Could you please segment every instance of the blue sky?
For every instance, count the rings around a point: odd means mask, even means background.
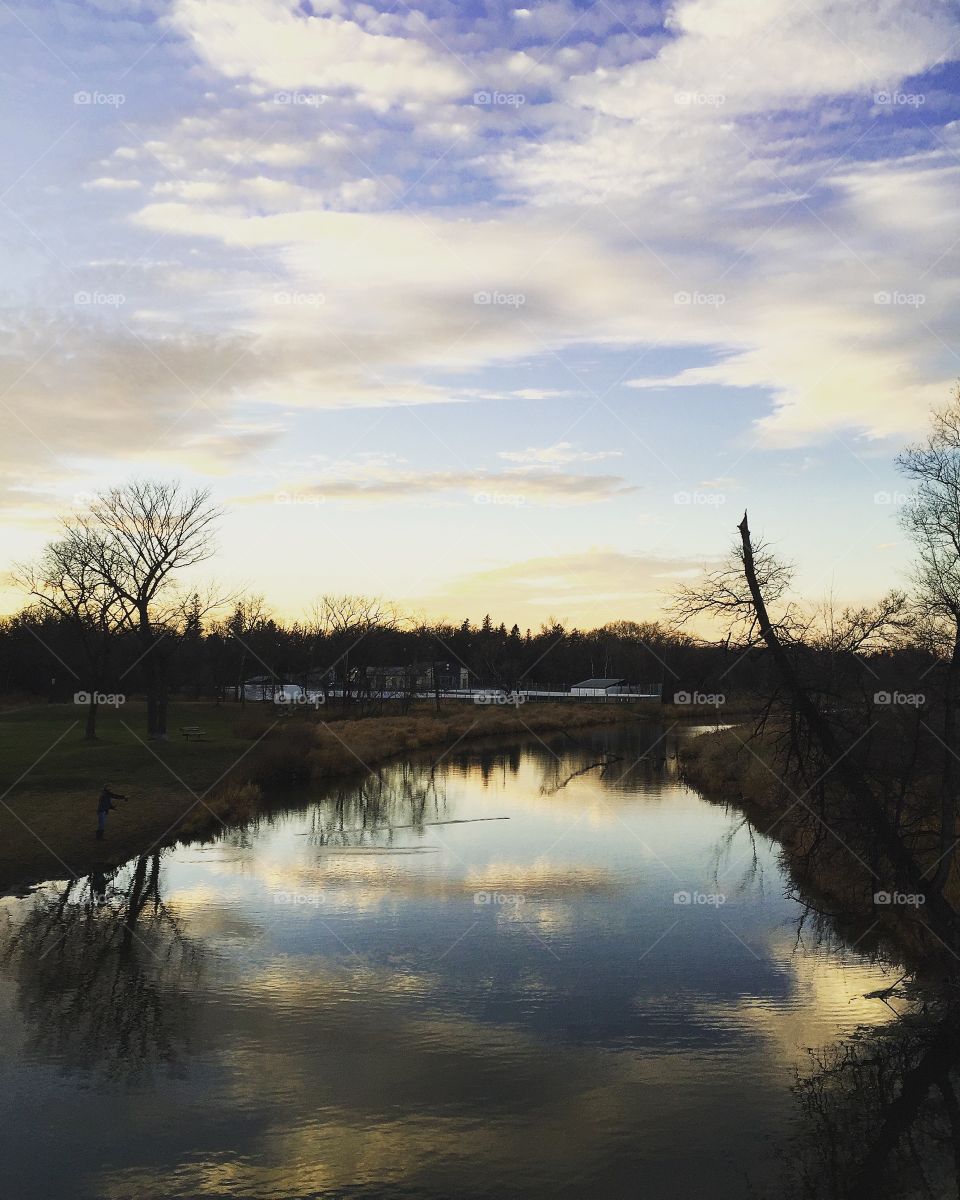
[[[3,96],[5,251],[0,402],[4,423],[0,502],[5,558],[30,557],[92,490],[139,475],[175,476],[210,487],[225,509],[216,575],[294,616],[322,591],[381,593],[430,616],[493,615],[534,627],[549,615],[578,623],[657,616],[665,591],[726,550],[741,510],[799,566],[798,586],[807,598],[866,599],[902,579],[907,554],[895,517],[902,486],[891,465],[897,447],[921,434],[930,405],[947,401],[958,373],[955,197],[960,176],[960,11],[948,2],[878,0],[682,0],[677,4],[377,5],[259,0],[110,2],[3,5],[8,67]]]

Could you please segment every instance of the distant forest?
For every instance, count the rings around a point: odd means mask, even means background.
[[[667,702],[679,693],[743,700],[769,691],[769,664],[761,647],[701,640],[662,623],[614,622],[586,631],[549,621],[535,631],[491,622],[429,625],[405,620],[390,607],[363,597],[327,597],[319,601],[311,618],[290,623],[276,619],[256,599],[236,602],[229,616],[205,620],[200,597],[190,596],[178,618],[168,617],[149,657],[160,664],[168,695],[226,701],[242,698],[241,684],[250,679],[267,677],[275,682],[317,686],[325,672],[340,687],[348,682],[357,701],[374,698],[366,681],[376,668],[441,665],[454,674],[463,666],[470,672],[470,685],[561,690],[590,677],[621,677],[632,683],[660,683]],[[91,683],[83,668],[90,650],[83,645],[84,628],[68,617],[33,606],[0,621],[0,691],[63,701]],[[914,684],[933,662],[929,652],[917,646],[886,647],[871,656],[840,655],[845,689],[860,682],[872,691]],[[104,692],[144,693],[149,684],[138,661],[143,651],[135,629],[118,628],[105,640],[103,661],[97,667],[95,687]],[[810,655],[832,659],[830,648],[809,647]]]

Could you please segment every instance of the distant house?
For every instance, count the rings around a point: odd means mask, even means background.
[[[244,698],[248,700],[257,700],[261,701],[272,700],[277,689],[277,680],[275,676],[269,675],[258,675],[246,679],[243,684],[243,690]]]
[[[623,690],[626,682],[624,678],[611,678],[599,677],[585,680],[573,685],[570,690],[572,695],[585,696],[605,696],[613,694],[619,690]]]
[[[470,686],[469,671],[464,667],[446,662],[433,662],[394,666],[380,666],[367,668],[368,683],[372,691],[382,693],[430,693],[466,689]]]

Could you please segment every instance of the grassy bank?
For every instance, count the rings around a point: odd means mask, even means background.
[[[178,703],[173,713],[169,741],[147,743],[143,706],[131,702],[119,710],[103,709],[96,742],[84,742],[82,714],[71,705],[18,706],[0,711],[0,889],[39,879],[79,875],[188,836],[198,836],[254,814],[268,793],[296,780],[324,781],[367,772],[402,754],[443,749],[484,738],[544,734],[637,718],[632,705],[531,705],[520,708],[457,706],[438,714],[427,706],[408,715],[352,719],[307,711],[281,716],[269,708]],[[93,836],[97,795],[104,783],[130,798],[109,815],[107,839],[98,843]],[[182,739],[180,726],[200,725],[207,733],[202,741]]]

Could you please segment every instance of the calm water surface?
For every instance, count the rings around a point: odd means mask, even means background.
[[[776,1195],[777,1149],[791,1127],[793,1075],[805,1052],[891,1013],[864,995],[890,978],[853,952],[796,940],[800,905],[788,896],[775,845],[677,782],[676,733],[646,726],[567,739],[449,755],[438,766],[403,764],[332,795],[311,794],[212,845],[183,847],[71,886],[52,883],[29,898],[0,900],[0,1136],[5,1194],[18,1197],[573,1197],[736,1198]],[[560,784],[603,752],[624,756],[603,775],[595,768]]]

